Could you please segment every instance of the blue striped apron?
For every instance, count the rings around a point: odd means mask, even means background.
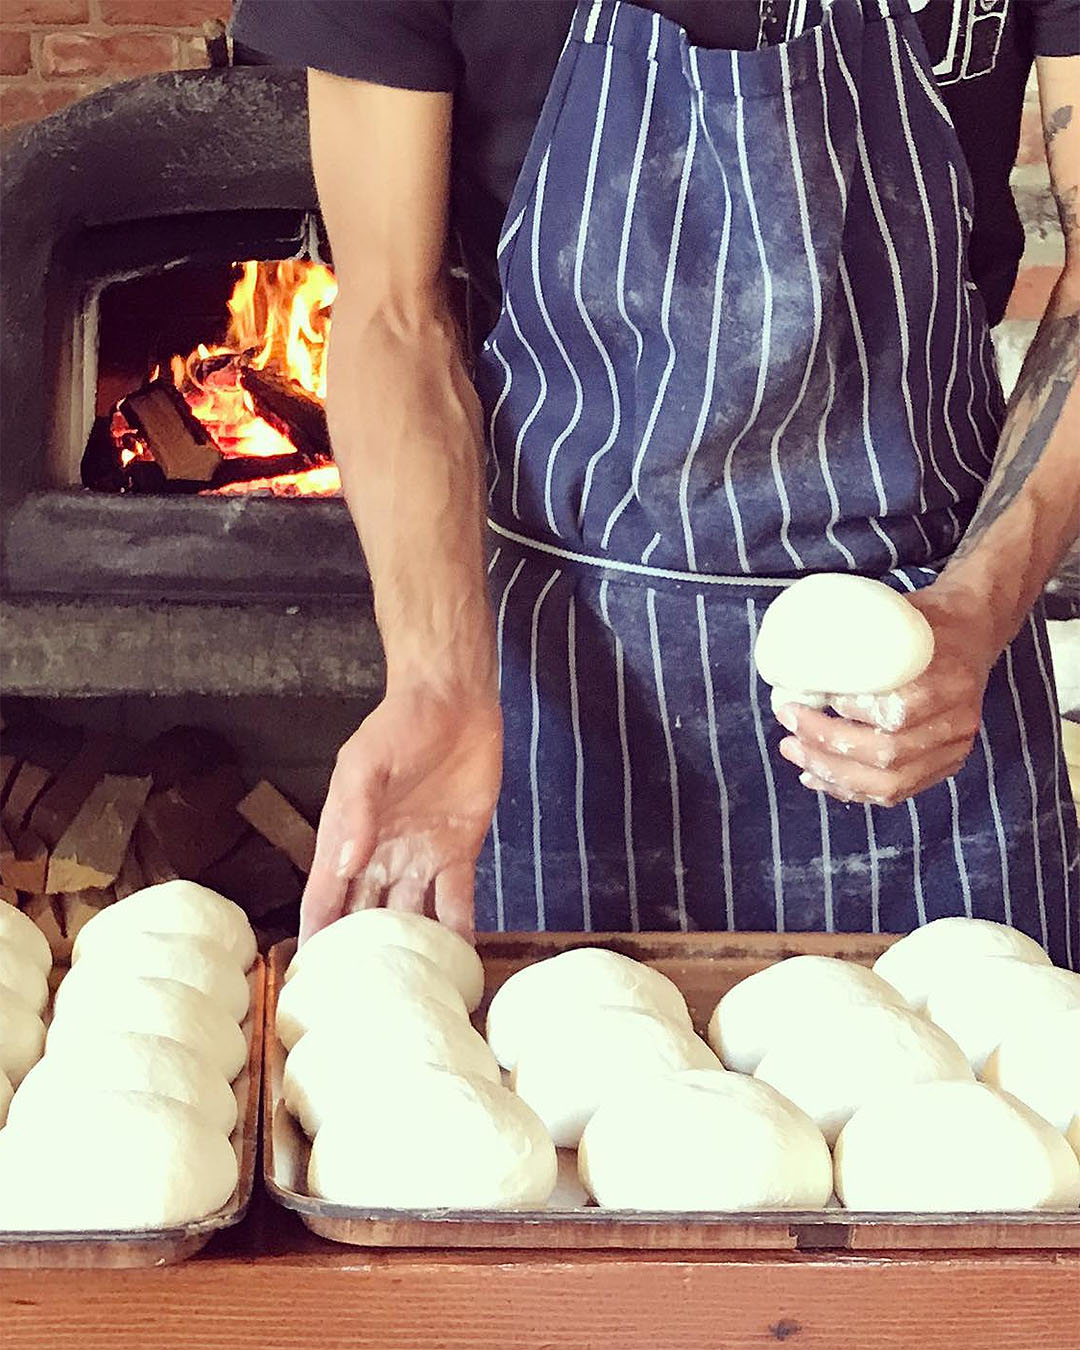
[[[1057,961],[1075,964],[1078,951],[1075,823],[1061,809],[1069,801],[1043,619],[1034,613],[993,671],[975,751],[958,775],[893,810],[844,804],[804,789],[776,749],[781,736],[750,656],[764,609],[780,587],[806,572],[846,569],[913,590],[930,582],[965,530],[988,474],[1004,410],[985,315],[965,262],[973,209],[970,176],[906,0],[834,0],[792,41],[744,53],[694,47],[677,24],[629,3],[579,4],[509,208],[499,250],[503,308],[481,356],[478,382],[491,439],[490,564],[506,728],[504,785],[477,879],[479,927],[579,930],[690,929],[904,931],[943,914],[972,914],[1010,922],[1041,940]]]

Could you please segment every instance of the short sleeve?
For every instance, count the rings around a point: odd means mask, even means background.
[[[458,61],[452,39],[450,2],[441,0],[239,0],[233,12],[232,35],[237,45],[284,65],[313,68],[341,76],[401,88],[426,91],[454,91],[458,73]]]
[[[1031,11],[1033,51],[1038,56],[1068,56],[1080,54],[1080,0],[1025,0]]]

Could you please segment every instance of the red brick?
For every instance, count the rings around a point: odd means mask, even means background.
[[[1040,110],[1036,107],[1025,107],[1022,117],[1020,140],[1016,163],[1021,166],[1045,162],[1045,151]]]
[[[100,0],[99,10],[101,18],[106,24],[165,27],[173,30],[185,27],[199,27],[207,20],[228,18],[231,8],[231,0]]]
[[[5,24],[67,24],[86,23],[89,18],[89,0],[3,0],[0,4],[0,16]]]
[[[30,41],[29,34],[24,32],[0,31],[0,75],[18,75],[26,73],[30,68]]]
[[[7,127],[24,122],[35,121],[76,101],[87,92],[83,86],[56,83],[43,86],[17,84],[0,87],[0,126]]]
[[[41,60],[42,73],[51,76],[75,76],[108,74],[119,76],[131,76],[169,69],[175,64],[176,48],[173,38],[160,34],[132,33],[114,33],[106,35],[87,33],[50,33],[43,38]]]
[[[1038,320],[1042,318],[1051,292],[1061,274],[1060,266],[1031,266],[1021,269],[1009,300],[1005,317],[1009,319],[1019,319]]]

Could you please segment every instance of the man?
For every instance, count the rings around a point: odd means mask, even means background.
[[[346,493],[370,565],[387,666],[386,696],[338,756],[301,918],[304,936],[358,905],[428,908],[454,927],[834,929],[904,931],[941,914],[972,914],[1016,923],[1065,964],[1078,961],[1076,855],[1039,594],[1080,525],[1080,4],[1073,0],[725,0],[721,3],[389,3],[245,0],[236,25],[238,42],[309,68],[313,161],[339,282],[327,409]],[[864,572],[903,590],[933,625],[937,652],[926,674],[888,699],[842,700],[835,716],[787,705],[774,724],[750,658],[764,606],[791,578],[819,569]],[[1037,59],[1045,139],[1069,257],[1008,409],[1003,408],[989,336],[1014,280],[1022,238],[1007,186],[1031,56]],[[443,283],[448,261],[462,261],[471,281],[469,342],[459,342]]]

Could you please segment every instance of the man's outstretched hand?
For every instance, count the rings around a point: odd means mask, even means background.
[[[502,761],[502,721],[497,699],[412,690],[388,694],[339,752],[320,822],[315,857],[301,905],[300,942],[351,910],[379,906],[429,913],[471,940],[474,923],[473,894],[475,864],[492,817],[499,790]]]

